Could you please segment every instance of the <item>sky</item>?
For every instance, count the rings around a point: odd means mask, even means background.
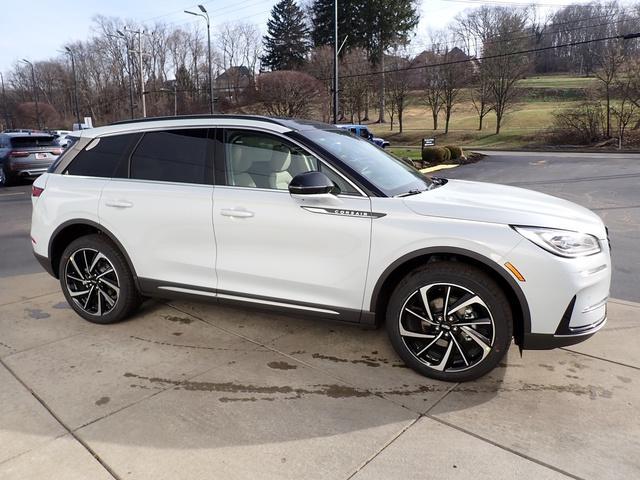
[[[158,22],[187,26],[203,20],[183,13],[185,9],[197,9],[197,5],[190,0],[84,0],[80,3],[76,0],[2,0],[0,4],[5,4],[0,19],[0,72],[7,73],[15,62],[23,58],[33,61],[45,60],[59,55],[65,44],[75,41],[89,39],[92,35],[92,18],[97,15],[118,17],[151,24]],[[524,0],[496,0],[488,3],[477,0],[422,0],[420,7],[421,20],[411,50],[418,53],[428,43],[429,31],[442,28],[461,11],[486,3],[502,5],[521,5],[530,4]],[[270,10],[277,0],[203,0],[203,4],[210,13],[213,34],[217,25],[232,21],[255,23],[264,33]],[[587,3],[589,0],[541,0],[538,8],[544,15],[567,3]]]

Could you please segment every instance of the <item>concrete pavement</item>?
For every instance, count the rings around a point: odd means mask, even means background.
[[[479,381],[455,385],[426,379],[405,368],[390,347],[384,332],[206,304],[179,302],[148,302],[136,317],[119,325],[103,326],[86,323],[68,308],[56,282],[43,273],[0,278],[0,479],[60,479],[327,478],[336,479],[487,478],[583,478],[587,479],[632,478],[640,477],[640,358],[635,340],[640,334],[640,304],[613,300],[609,305],[610,321],[603,331],[584,344],[556,351],[519,353],[514,347],[502,366]]]

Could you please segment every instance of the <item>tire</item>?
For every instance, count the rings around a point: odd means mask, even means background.
[[[59,276],[62,289],[68,303],[79,316],[93,323],[110,324],[124,320],[136,311],[141,302],[141,297],[136,287],[132,273],[121,251],[105,236],[98,234],[92,234],[75,239],[65,249],[59,263]]]
[[[386,327],[391,343],[398,354],[410,368],[425,376],[439,380],[454,382],[463,382],[477,379],[495,368],[508,350],[513,334],[513,320],[511,308],[504,292],[492,278],[479,268],[461,262],[438,261],[430,263],[411,272],[397,285],[389,300],[386,317]],[[445,303],[448,311],[445,316]]]

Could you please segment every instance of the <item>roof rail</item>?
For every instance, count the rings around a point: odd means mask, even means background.
[[[282,125],[282,123],[275,119],[264,116],[254,115],[222,114],[197,114],[195,115],[163,116],[157,117],[150,117],[125,120],[111,123],[107,125],[120,125],[134,123],[140,123],[153,121],[174,120],[220,119],[226,118],[237,119],[241,119],[261,121]]]

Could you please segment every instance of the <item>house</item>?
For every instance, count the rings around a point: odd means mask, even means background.
[[[253,72],[248,68],[244,66],[234,66],[226,70],[215,78],[214,85],[217,97],[232,100],[237,102],[247,89],[253,85],[254,79]]]

